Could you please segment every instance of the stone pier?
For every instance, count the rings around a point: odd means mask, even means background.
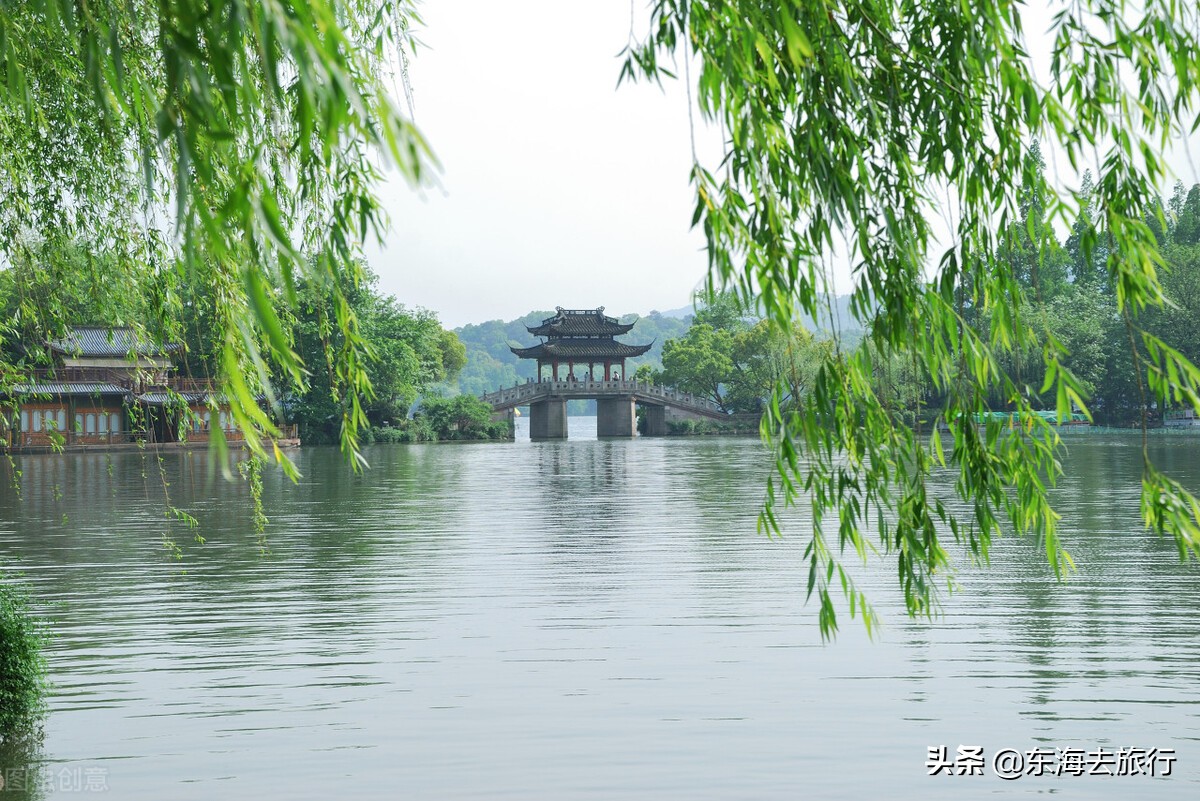
[[[601,438],[630,437],[636,436],[636,425],[635,402],[632,396],[613,398],[597,398],[597,436]]]
[[[644,436],[666,436],[668,432],[667,427],[667,422],[666,407],[662,405],[644,404],[643,409],[645,417],[645,425]]]
[[[568,428],[566,407],[567,401],[563,399],[551,398],[530,403],[530,440],[543,440],[566,439],[568,434]]]

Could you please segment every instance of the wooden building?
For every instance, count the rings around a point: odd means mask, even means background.
[[[0,416],[0,436],[13,449],[30,450],[121,446],[147,442],[163,444],[208,443],[214,426],[220,426],[227,441],[237,442],[243,438],[233,423],[229,407],[209,381],[176,377],[173,357],[182,347],[175,344],[160,346],[139,339],[131,329],[86,327],[73,327],[64,338],[47,343],[56,364],[52,368],[34,371],[10,388],[4,414]]]

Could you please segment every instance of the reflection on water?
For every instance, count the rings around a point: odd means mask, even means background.
[[[421,445],[373,447],[370,472],[352,476],[329,448],[299,451],[300,484],[267,473],[270,554],[259,556],[246,488],[212,475],[206,453],[147,456],[131,454],[22,457],[23,493],[0,489],[0,556],[19,556],[27,578],[58,624],[50,655],[55,686],[43,747],[2,760],[104,777],[112,797],[126,799],[293,798],[958,798],[980,793],[1055,793],[1086,798],[1192,798],[1200,788],[1200,639],[1196,569],[1179,565],[1172,544],[1140,530],[1137,505],[1139,452],[1133,439],[1074,442],[1056,499],[1080,573],[1065,586],[1054,582],[1032,542],[1003,539],[990,570],[963,572],[963,588],[935,624],[886,613],[883,641],[871,644],[849,620],[837,645],[821,647],[812,608],[804,608],[803,517],[782,542],[757,537],[753,522],[770,462],[757,440],[723,438],[595,441],[593,420],[574,418],[568,442]],[[1029,748],[1044,746],[1176,748],[1180,758],[1170,779],[926,777],[928,745]],[[1159,462],[1194,488],[1200,484],[1194,445],[1181,438],[1156,444]],[[887,612],[903,607],[887,567],[857,571],[873,600]],[[163,515],[164,481],[175,504],[196,515],[206,544]],[[182,561],[163,546],[164,533],[182,546]]]

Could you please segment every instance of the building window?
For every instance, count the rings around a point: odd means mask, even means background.
[[[206,431],[210,430],[211,426],[211,411],[205,411],[203,417],[204,424],[203,425],[204,430]]]
[[[35,432],[42,432],[42,410],[34,410],[32,413],[32,430]]]
[[[96,434],[96,416],[93,412],[86,415],[86,434]]]
[[[77,434],[83,434],[84,419],[82,414],[78,413],[74,415],[75,417],[74,427]]]
[[[66,413],[65,409],[59,409],[57,412],[57,422],[56,429],[60,431],[64,431],[67,429],[66,418]]]
[[[22,431],[28,431],[30,428],[29,412],[23,409],[20,413],[20,427]]]
[[[115,434],[121,432],[121,419],[119,413],[112,413],[110,416],[110,431]]]
[[[98,415],[98,433],[103,434],[107,434],[107,415],[102,413]]]

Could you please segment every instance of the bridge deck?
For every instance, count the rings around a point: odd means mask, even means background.
[[[635,402],[644,404],[673,407],[716,419],[727,419],[728,415],[713,401],[668,387],[657,386],[645,382],[620,380],[601,381],[557,381],[529,382],[482,395],[481,399],[490,404],[498,411],[545,400],[601,399],[619,397],[632,397]]]

